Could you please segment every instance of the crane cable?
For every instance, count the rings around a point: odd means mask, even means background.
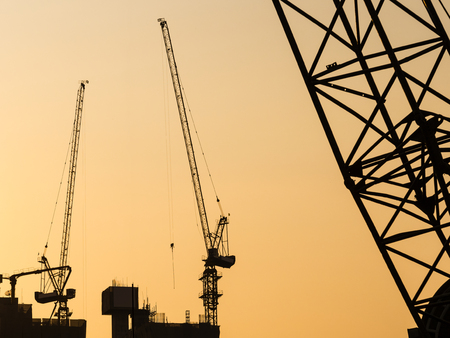
[[[62,172],[58,189],[56,200],[54,207],[52,216],[48,233],[46,242],[43,253],[39,258],[39,262],[41,259],[41,257],[45,257],[48,246],[48,244],[51,234],[53,226],[59,199],[60,197],[61,190],[65,172],[66,171],[67,161],[70,152],[72,141],[73,143],[73,132],[70,137],[70,140],[68,144],[68,148],[66,153],[66,157],[64,163]],[[41,275],[40,285],[40,289],[43,293],[47,287],[47,283],[46,281],[45,274]]]
[[[165,41],[161,40],[162,44],[162,62],[163,84],[164,113],[165,127],[166,151],[166,167],[168,198],[168,203],[169,235],[172,258],[173,287],[175,290],[175,275],[174,252],[174,239],[173,204],[172,174],[171,147],[170,121],[169,114],[169,98],[168,100],[169,85],[167,73],[167,68],[165,64],[165,56],[164,58],[165,51],[164,42]]]
[[[179,78],[181,89],[184,95],[183,95],[186,105],[186,107],[189,113],[197,140],[201,151],[202,155],[211,183],[216,199],[218,203],[220,202],[219,198],[218,198],[215,186],[209,167],[200,139],[190,107],[188,102],[187,97],[185,94],[185,90],[181,81],[181,80],[180,76]]]
[[[195,134],[198,143],[201,151],[203,160],[209,176],[210,180],[218,205],[222,217],[224,215],[220,201],[217,194],[215,186],[204,151],[200,139],[191,110],[187,98],[187,96],[179,74],[178,73],[178,77],[180,85],[186,108],[189,113],[190,118]],[[204,235],[200,229],[199,220],[196,215],[197,228],[202,239]],[[194,209],[196,205],[195,191],[193,191],[194,205]],[[194,214],[197,215],[196,211]]]
[[[86,116],[84,119],[84,127],[82,130],[83,135],[82,150],[82,177],[84,180],[84,203],[82,219],[82,255],[83,261],[82,265],[83,273],[83,317],[88,315],[87,299],[88,293],[88,287],[87,280],[88,282],[87,271],[87,260],[88,262],[87,253],[87,203],[87,153],[86,149],[87,143],[86,129],[88,119],[87,121]]]
[[[53,212],[47,237],[45,248],[47,248],[53,225],[57,207],[58,203],[64,176],[66,167],[67,165],[67,160],[69,156],[70,151],[72,142],[73,142],[73,135],[71,135],[70,140],[67,151],[65,160],[61,177],[58,190]]]

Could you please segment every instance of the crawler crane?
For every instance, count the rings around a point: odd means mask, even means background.
[[[450,92],[448,84],[448,72],[450,65],[450,41],[440,17],[448,19],[448,13],[441,1],[430,0],[386,1],[356,0],[352,1],[334,0],[325,1],[319,6],[308,6],[308,1],[272,0],[302,76],[342,175],[343,181],[353,198],[417,326],[410,330],[410,337],[431,338],[448,338],[450,334],[450,134]],[[290,25],[294,21],[302,25]]]
[[[63,320],[68,326],[68,320],[71,314],[67,305],[67,300],[75,298],[75,289],[67,289],[64,295],[64,291],[72,269],[67,265],[68,259],[69,243],[73,204],[77,162],[80,137],[82,113],[84,100],[85,86],[90,82],[86,81],[81,81],[77,94],[77,98],[72,137],[67,190],[61,247],[60,260],[59,268],[51,268],[48,260],[45,255],[46,254],[47,244],[39,263],[45,266],[45,270],[48,274],[49,279],[43,282],[41,291],[35,293],[36,302],[43,303],[55,302],[51,317],[55,312],[57,305],[58,307],[57,314],[58,322],[61,326]],[[52,286],[53,292],[48,291]]]
[[[203,292],[199,298],[202,298],[205,310],[205,321],[212,325],[218,325],[217,311],[218,299],[221,295],[217,289],[218,279],[222,277],[217,272],[216,267],[229,268],[235,264],[235,256],[229,255],[227,235],[228,217],[224,215],[217,198],[221,214],[215,231],[211,232],[208,223],[195,156],[188,123],[185,106],[173,50],[167,22],[161,18],[157,20],[160,23],[167,54],[173,84],[186,148],[197,204],[205,245],[207,252],[207,257],[204,261],[205,267],[202,277],[200,279],[203,283]]]

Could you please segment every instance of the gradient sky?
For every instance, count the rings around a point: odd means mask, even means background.
[[[1,51],[0,202],[3,243],[0,247],[1,273],[11,274],[23,269],[40,267],[37,258],[46,244],[74,117],[76,94],[80,80],[89,80],[86,91],[69,259],[73,272],[68,286],[77,289],[77,298],[69,303],[74,317],[88,320],[88,338],[110,338],[110,317],[101,315],[101,292],[115,280],[139,287],[141,304],[145,297],[173,322],[184,322],[185,310],[190,310],[193,322],[204,309],[198,296],[202,287],[198,277],[203,271],[202,256],[206,253],[197,220],[190,176],[158,18],[163,17],[168,23],[179,72],[223,209],[232,216],[229,233],[231,254],[236,255],[236,266],[224,272],[218,288],[223,291],[218,310],[222,338],[265,337],[340,337],[407,337],[406,329],[415,325],[342,179],[308,95],[271,1],[142,0],[120,1],[42,1],[18,0],[0,4]],[[36,305],[33,293],[39,289],[39,276],[20,277],[16,290],[21,302],[33,304],[34,317],[49,317],[53,305]],[[66,179],[50,236],[47,257],[53,266],[59,261]],[[220,215],[205,172],[200,168],[210,224]],[[330,1],[297,1],[311,3],[327,12]],[[7,281],[0,285],[2,296],[9,288]],[[172,182],[171,195],[168,188],[169,162]],[[170,162],[165,150],[170,143]],[[174,241],[174,260],[169,246]]]

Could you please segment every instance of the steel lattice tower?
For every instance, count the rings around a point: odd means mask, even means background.
[[[302,1],[272,0],[311,98],[343,177],[344,183],[352,195],[423,338],[447,338],[450,333],[450,193],[449,189],[450,179],[450,89],[447,78],[450,71],[450,43],[442,22],[441,7],[434,6],[431,0],[385,1],[356,0]]]
[[[222,295],[222,292],[218,290],[218,280],[223,276],[215,270],[217,269],[213,266],[205,266],[205,269],[203,273],[200,278],[202,282],[203,286],[203,291],[200,295],[200,297],[203,301],[203,305],[205,310],[205,322],[214,325],[218,325],[218,316],[217,312],[218,300]]]

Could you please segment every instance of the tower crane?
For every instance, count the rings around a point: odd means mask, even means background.
[[[75,297],[75,289],[67,289],[65,295],[64,293],[67,282],[71,272],[71,268],[67,265],[68,259],[70,232],[72,215],[76,173],[78,153],[80,140],[82,115],[84,99],[85,87],[90,81],[82,80],[77,93],[75,115],[71,140],[71,148],[70,157],[68,178],[62,236],[59,268],[51,268],[48,260],[46,256],[47,244],[46,244],[44,252],[40,259],[40,263],[44,265],[49,278],[41,286],[41,291],[35,293],[36,302],[43,303],[55,302],[51,317],[55,312],[58,305],[57,316],[60,325],[62,320],[66,320],[66,325],[68,325],[68,319],[71,314],[67,305],[67,301]],[[53,288],[53,292],[49,292],[50,288]]]
[[[326,5],[307,8],[293,0],[272,0],[302,76],[343,178],[345,186],[350,192],[417,326],[409,331],[410,337],[433,338],[449,337],[450,331],[450,178],[450,113],[450,91],[448,85],[448,71],[450,64],[450,42],[440,17],[446,15],[446,8],[435,7],[433,0],[387,1],[356,0],[352,1],[328,0],[328,11],[323,10]]]
[[[182,91],[167,23],[165,19],[161,18],[158,21],[161,27],[174,89],[183,134],[186,148],[189,165],[200,219],[204,241],[207,253],[207,257],[204,261],[204,271],[200,279],[203,284],[203,292],[199,298],[202,298],[205,311],[205,321],[212,325],[218,325],[217,309],[218,299],[221,295],[217,288],[218,280],[222,276],[216,271],[216,266],[224,268],[229,268],[235,264],[235,256],[229,254],[227,230],[229,221],[227,216],[225,216],[220,205],[219,199],[217,199],[221,213],[220,218],[214,231],[210,231],[196,162],[186,112]]]

